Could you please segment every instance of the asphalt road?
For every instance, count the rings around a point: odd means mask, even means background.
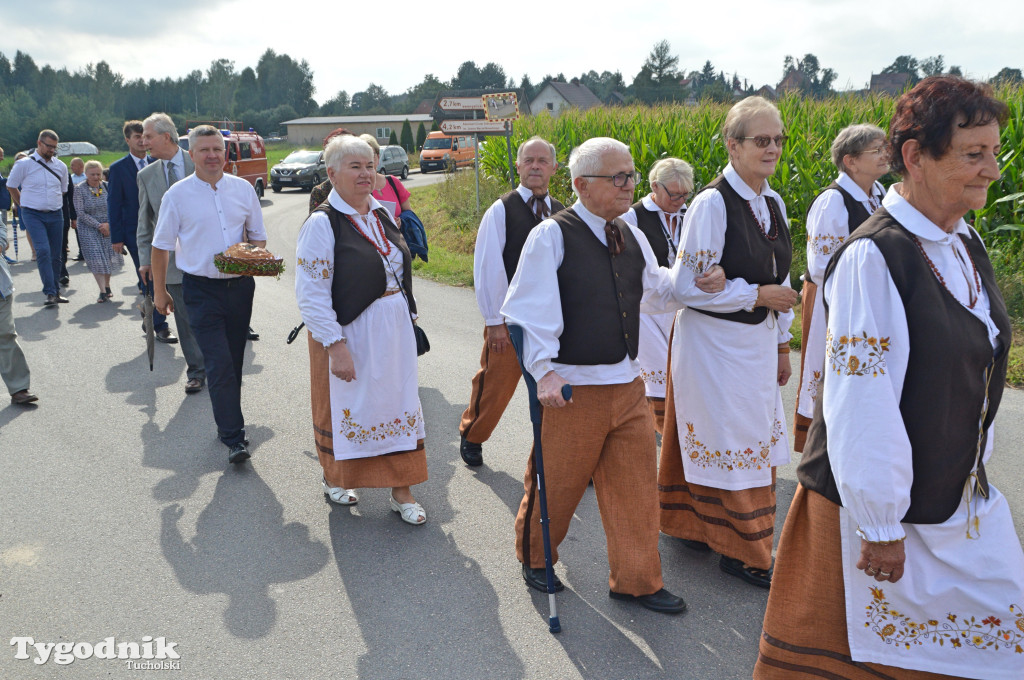
[[[47,310],[31,263],[15,265],[17,324],[40,400],[37,408],[0,407],[0,635],[0,678],[135,678],[142,672],[117,659],[86,658],[64,665],[16,658],[15,637],[31,637],[38,643],[148,642],[147,636],[175,643],[180,678],[454,678],[719,679],[750,678],[767,594],[719,572],[715,556],[693,554],[666,536],[660,542],[666,586],[689,601],[688,614],[671,618],[608,598],[605,541],[592,489],[578,508],[557,569],[568,589],[558,597],[563,632],[555,637],[547,631],[547,597],[524,587],[513,552],[513,526],[531,434],[523,388],[485,449],[485,466],[470,470],[459,460],[457,423],[468,399],[481,345],[481,322],[472,292],[416,280],[416,296],[434,350],[420,359],[420,393],[426,419],[430,480],[414,489],[430,518],[422,528],[405,525],[387,508],[388,490],[364,490],[352,509],[329,505],[322,494],[310,427],[307,353],[303,342],[288,346],[283,340],[297,320],[291,271],[279,280],[258,280],[253,325],[263,335],[247,352],[243,404],[254,454],[251,464],[234,469],[217,439],[207,394],[184,396],[184,362],[177,346],[157,345],[155,371],[148,370],[131,277],[125,272],[116,277],[114,304],[95,305],[95,285],[82,263],[72,265],[71,303]],[[998,417],[997,456],[989,475],[1008,497],[1023,536],[1024,394],[1009,391]],[[286,192],[263,200],[272,251],[291,254],[309,195]],[[779,469],[779,530],[795,486],[795,465]]]

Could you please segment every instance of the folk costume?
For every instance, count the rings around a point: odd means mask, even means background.
[[[828,304],[826,375],[798,475],[800,482],[780,540],[775,578],[768,604],[754,678],[837,677],[854,679],[963,677],[1007,680],[1024,676],[1024,558],[1005,497],[986,480],[985,465],[992,453],[992,426],[1002,394],[1011,334],[1009,319],[981,239],[961,218],[953,233],[944,232],[891,188],[880,209],[848,240],[826,272],[824,293]],[[905,540],[905,574],[897,583],[879,582],[857,569],[861,537],[872,542]]]
[[[777,380],[779,344],[788,342],[792,312],[776,313],[764,307],[754,308],[760,284],[789,284],[791,249],[785,206],[780,196],[764,182],[758,194],[748,187],[730,165],[696,197],[686,215],[679,253],[672,269],[678,301],[686,306],[676,317],[670,354],[670,376],[659,472],[662,532],[677,537],[706,544],[726,557],[741,560],[747,567],[770,570],[775,508],[774,469],[790,459],[781,392]],[[693,280],[714,264],[722,265],[728,278],[724,291],[708,295],[697,288]]]
[[[415,314],[409,251],[397,227],[392,223],[386,210],[371,196],[369,213],[362,217],[332,189],[326,201],[307,218],[297,239],[296,295],[303,320],[307,324],[310,361],[311,399],[314,437],[325,480],[330,487],[375,488],[410,486],[427,480],[423,417],[419,399],[416,344],[410,313]],[[330,373],[327,348],[340,340],[348,343],[355,367],[355,379],[348,383]]]
[[[794,422],[794,450],[802,451],[814,409],[814,402],[819,392],[824,368],[825,344],[825,317],[819,287],[829,260],[850,234],[880,206],[885,193],[884,187],[875,181],[868,196],[846,173],[842,173],[814,199],[808,212],[807,223],[807,271],[803,277],[801,315],[802,343],[799,387]]]
[[[657,433],[663,433],[669,342],[675,315],[674,311],[660,314],[641,314],[641,320],[638,359],[641,366],[641,376],[645,385],[645,392]],[[676,213],[666,213],[660,209],[649,194],[632,206],[621,219],[638,228],[645,234],[660,266],[670,269],[676,258],[686,207],[685,203]]]
[[[532,191],[520,184],[516,190],[509,192],[493,203],[483,215],[477,235],[474,259],[474,280],[477,302],[486,327],[505,323],[500,310],[517,267],[523,247],[529,234],[542,220],[564,208],[561,203],[547,195],[542,199],[534,199]],[[512,397],[522,375],[515,353],[511,347],[502,352],[492,352],[486,341],[486,333],[480,361],[480,368],[472,380],[472,391],[469,403],[460,421],[460,434],[471,443],[482,444],[488,440]]]
[[[658,543],[655,441],[637,360],[641,302],[652,311],[664,311],[674,306],[669,271],[660,268],[642,232],[616,218],[612,223],[594,215],[580,201],[537,226],[528,237],[501,313],[509,323],[524,327],[524,364],[538,382],[552,369],[573,386],[573,400],[564,407],[543,410],[542,439],[553,559],[592,477],[607,540],[611,591],[636,596],[651,595],[663,587]],[[524,479],[525,492],[516,519],[516,557],[529,568],[543,568],[545,560],[532,455]],[[607,231],[621,250],[611,255]]]

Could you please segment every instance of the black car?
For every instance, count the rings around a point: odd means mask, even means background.
[[[327,178],[323,151],[297,150],[288,155],[284,160],[273,167],[270,172],[271,187],[274,192],[278,192],[284,187],[295,187],[310,190]]]

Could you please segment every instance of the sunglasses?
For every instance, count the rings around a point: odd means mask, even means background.
[[[774,141],[776,145],[781,148],[788,139],[788,135],[783,134],[772,137],[767,135],[751,136],[739,137],[736,139],[745,140],[752,140],[757,148],[766,148]]]

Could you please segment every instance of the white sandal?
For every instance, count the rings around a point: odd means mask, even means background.
[[[328,498],[333,503],[345,506],[350,506],[358,503],[358,497],[355,490],[350,490],[343,487],[330,487],[324,478],[322,484],[323,492]]]
[[[407,523],[414,525],[420,525],[426,523],[426,513],[420,504],[416,502],[410,503],[400,503],[390,496],[390,506],[393,511],[399,513],[402,520]]]

